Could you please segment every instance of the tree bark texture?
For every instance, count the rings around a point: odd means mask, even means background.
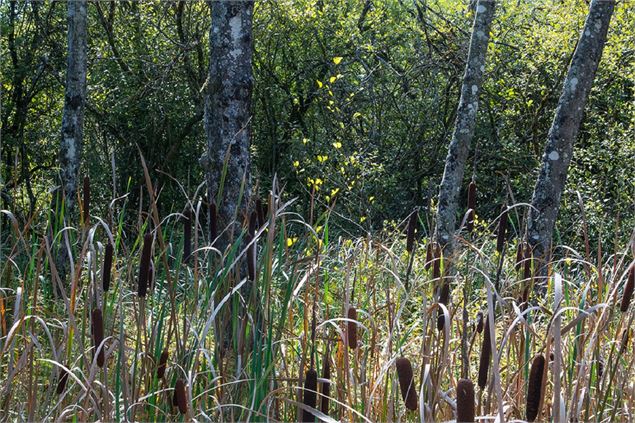
[[[490,30],[495,12],[495,0],[479,0],[475,10],[475,14],[466,66],[461,89],[461,95],[457,111],[454,130],[445,163],[444,173],[440,187],[437,214],[437,226],[435,238],[447,253],[452,253],[458,206],[458,198],[462,185],[465,167],[469,149],[475,130],[479,98],[483,77]]]
[[[528,240],[534,249],[534,256],[544,264],[548,261],[553,232],[566,179],[568,169],[572,156],[574,142],[577,136],[583,113],[607,37],[608,28],[615,4],[614,0],[593,0],[568,70],[544,151],[540,172],[533,194],[528,222]]]
[[[84,108],[86,100],[87,52],[87,0],[68,0],[67,5],[68,35],[66,79],[59,161],[60,159],[60,177],[65,197],[67,210],[72,210],[76,203],[78,177],[83,139]]]
[[[248,204],[251,192],[250,174],[251,104],[253,82],[252,67],[252,52],[253,48],[252,25],[254,1],[244,1],[212,2],[212,21],[209,40],[211,52],[208,93],[206,99],[204,120],[207,139],[207,154],[203,157],[202,164],[207,170],[208,198],[217,203],[218,217],[218,229],[222,232],[216,245],[222,251],[231,241],[232,225],[239,221]],[[244,189],[241,197],[241,187],[245,181]]]

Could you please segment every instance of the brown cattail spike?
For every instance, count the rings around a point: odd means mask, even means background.
[[[424,265],[424,268],[426,271],[429,270],[433,260],[433,242],[429,241],[426,248],[426,257]]]
[[[192,247],[192,214],[189,204],[183,215],[184,234],[183,255],[183,260],[186,264],[189,260],[191,255]]]
[[[468,216],[466,224],[467,231],[470,233],[473,231],[474,225],[475,214],[476,200],[476,183],[473,181],[469,184],[468,189],[467,203],[468,211]]]
[[[441,275],[441,264],[442,256],[441,249],[438,243],[435,243],[433,257],[433,279],[438,280],[440,279]]]
[[[68,372],[62,369],[61,372],[58,383],[56,392],[59,396],[60,395],[64,392],[67,382],[68,378]]]
[[[491,340],[489,324],[489,319],[486,319],[484,330],[483,340],[479,364],[478,385],[483,390],[487,384],[490,363],[491,353]]]
[[[108,291],[110,286],[111,275],[112,265],[113,260],[114,248],[110,241],[106,244],[105,249],[104,258],[102,272],[102,285],[104,291]]]
[[[440,290],[439,299],[439,304],[443,304],[443,305],[447,306],[449,302],[450,292],[450,287],[448,282],[443,282]],[[443,330],[445,321],[445,316],[441,308],[438,309],[437,328],[439,331]]]
[[[261,228],[265,225],[265,217],[267,213],[267,211],[266,204],[265,206],[259,197],[258,199],[257,197],[255,206],[256,208],[258,224],[258,227]]]
[[[410,360],[404,357],[399,357],[396,361],[397,374],[403,399],[407,409],[413,411],[417,409],[417,399],[416,388],[414,383],[413,370]]]
[[[515,268],[517,272],[521,269],[524,262],[524,255],[525,249],[524,244],[525,243],[519,242],[517,246]]]
[[[157,368],[157,375],[158,379],[162,379],[164,377],[168,358],[168,352],[167,348],[165,349],[164,349],[160,356]]]
[[[415,247],[415,234],[417,226],[418,214],[416,210],[411,213],[409,218],[407,232],[407,243],[406,248],[409,254],[413,254]]]
[[[457,423],[473,423],[475,418],[474,393],[474,386],[471,380],[467,379],[459,379],[457,386]]]
[[[99,367],[103,367],[105,359],[104,348],[106,347],[101,345],[103,341],[104,337],[104,333],[103,318],[101,309],[96,308],[92,310],[91,317],[91,326],[94,344],[94,353],[96,353],[98,348],[102,346],[97,355],[97,364]]]
[[[526,410],[526,418],[528,422],[532,422],[536,420],[540,410],[539,409],[542,398],[542,393],[543,377],[545,362],[545,358],[543,354],[539,354],[534,357],[531,368],[529,377]]]
[[[477,314],[476,321],[476,332],[478,333],[482,333],[484,327],[483,314],[480,310]]]
[[[147,233],[144,237],[142,252],[140,262],[139,274],[138,279],[138,297],[145,297],[147,292],[151,258],[151,251],[153,240],[152,233]]]
[[[311,369],[306,372],[305,379],[303,395],[303,404],[308,407],[315,409],[316,408],[317,394],[317,373],[315,369]],[[303,415],[302,422],[314,422],[315,418],[313,413],[303,408]]]
[[[83,204],[82,211],[83,213],[82,218],[84,225],[88,225],[90,218],[90,180],[88,176],[85,176],[83,180]]]
[[[508,220],[508,214],[507,207],[503,206],[501,215],[500,216],[497,234],[497,240],[496,249],[501,255],[505,244],[506,235]]]
[[[187,405],[187,399],[186,388],[185,383],[183,379],[177,379],[175,386],[175,394],[174,398],[181,414],[184,415],[187,413],[188,406]]]
[[[328,344],[326,350],[324,354],[322,366],[322,378],[325,382],[322,382],[321,401],[321,405],[320,410],[327,416],[329,412],[330,382],[330,357]]]
[[[633,293],[635,282],[635,264],[630,266],[630,267],[626,284],[623,293],[620,309],[623,312],[627,312],[630,304]]]
[[[218,222],[217,209],[215,203],[211,202],[209,206],[209,225],[210,239],[210,243],[214,242],[218,236]]]
[[[350,321],[347,322],[347,329],[348,345],[350,349],[356,349],[358,344],[357,333],[357,312],[356,308],[351,306],[348,310],[347,316]]]

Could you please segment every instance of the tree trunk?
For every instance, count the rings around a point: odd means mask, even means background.
[[[437,212],[437,226],[435,238],[444,249],[447,255],[453,251],[454,236],[459,193],[462,187],[465,165],[471,141],[474,135],[479,98],[483,77],[490,30],[495,11],[495,0],[479,0],[475,10],[475,15],[467,61],[461,89],[461,95],[457,111],[454,130],[446,159],[444,172],[439,191],[439,202]]]
[[[66,210],[72,211],[76,203],[78,176],[83,139],[83,120],[86,95],[87,55],[87,0],[69,0],[67,4],[68,32],[68,44],[65,95],[63,112],[60,151],[60,177],[66,203]]]
[[[253,80],[252,71],[252,22],[254,1],[212,2],[212,23],[210,33],[210,45],[211,53],[209,75],[209,93],[206,99],[204,120],[207,139],[207,154],[200,163],[207,169],[208,199],[217,203],[218,217],[219,239],[215,245],[222,251],[231,242],[232,234],[240,230],[237,224],[246,210],[251,191],[250,176],[250,157],[249,153],[251,136],[251,104]]]
[[[615,2],[611,0],[593,0],[581,35],[571,61],[546,144],[540,173],[534,190],[528,222],[528,240],[534,249],[534,256],[539,260],[542,270],[540,274],[544,275],[545,265],[549,260],[551,240],[570,161],[572,157],[573,147],[583,115],[583,111],[588,97],[607,37],[607,33]]]

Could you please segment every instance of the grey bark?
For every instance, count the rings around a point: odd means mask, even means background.
[[[66,79],[59,160],[60,164],[60,177],[65,197],[67,211],[72,210],[76,202],[78,177],[83,139],[83,131],[84,109],[86,98],[87,52],[87,0],[68,0],[67,5],[68,35]]]
[[[444,173],[440,187],[437,214],[437,227],[435,237],[447,254],[452,252],[455,232],[458,197],[462,186],[465,166],[469,149],[475,130],[479,98],[483,77],[490,30],[495,12],[495,0],[479,0],[475,10],[475,14],[466,66],[461,89],[461,95],[457,111],[454,130],[445,163]]]
[[[534,190],[528,222],[528,240],[534,249],[534,256],[540,260],[542,264],[547,263],[552,239],[552,235],[560,204],[561,197],[573,151],[574,142],[577,136],[583,113],[607,37],[608,28],[615,4],[614,0],[593,0],[576,48],[571,61],[546,144],[539,176]]]
[[[217,202],[218,216],[218,229],[222,231],[216,245],[222,251],[231,241],[232,228],[237,230],[235,222],[241,219],[249,200],[251,191],[250,174],[250,157],[249,153],[251,137],[251,104],[253,80],[252,71],[252,57],[253,43],[252,34],[253,0],[212,3],[212,22],[210,32],[210,43],[211,55],[209,72],[208,93],[206,98],[204,121],[207,138],[207,153],[200,162],[207,170],[208,198]],[[245,181],[244,190],[240,198],[242,182]]]

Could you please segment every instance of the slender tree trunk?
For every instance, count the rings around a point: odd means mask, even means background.
[[[247,207],[251,191],[250,174],[251,102],[253,81],[252,70],[252,55],[253,43],[252,34],[253,0],[244,1],[212,2],[212,21],[209,40],[211,53],[209,76],[209,93],[206,99],[204,120],[207,139],[207,154],[200,163],[207,169],[208,199],[216,202],[218,211],[218,228],[222,233],[216,245],[222,251],[231,241],[232,232],[236,233],[240,229],[236,222],[240,221]]]
[[[546,144],[539,176],[534,190],[528,222],[528,240],[534,249],[534,254],[541,264],[540,274],[544,276],[549,257],[553,231],[559,208],[561,197],[573,151],[573,145],[577,136],[583,113],[607,37],[608,28],[615,4],[614,0],[593,0],[581,35],[571,61]]]
[[[461,89],[461,95],[457,111],[454,130],[446,159],[443,177],[439,191],[439,202],[437,212],[437,220],[436,239],[448,255],[453,251],[453,247],[458,205],[458,198],[462,185],[466,161],[471,141],[474,135],[479,98],[483,77],[490,30],[495,12],[495,0],[479,0],[475,10],[475,15],[467,61]]]
[[[68,0],[67,4],[68,30],[68,40],[66,80],[59,160],[60,160],[60,177],[66,201],[66,209],[70,211],[74,208],[76,201],[78,178],[83,138],[84,107],[86,98],[87,52],[87,0]]]

